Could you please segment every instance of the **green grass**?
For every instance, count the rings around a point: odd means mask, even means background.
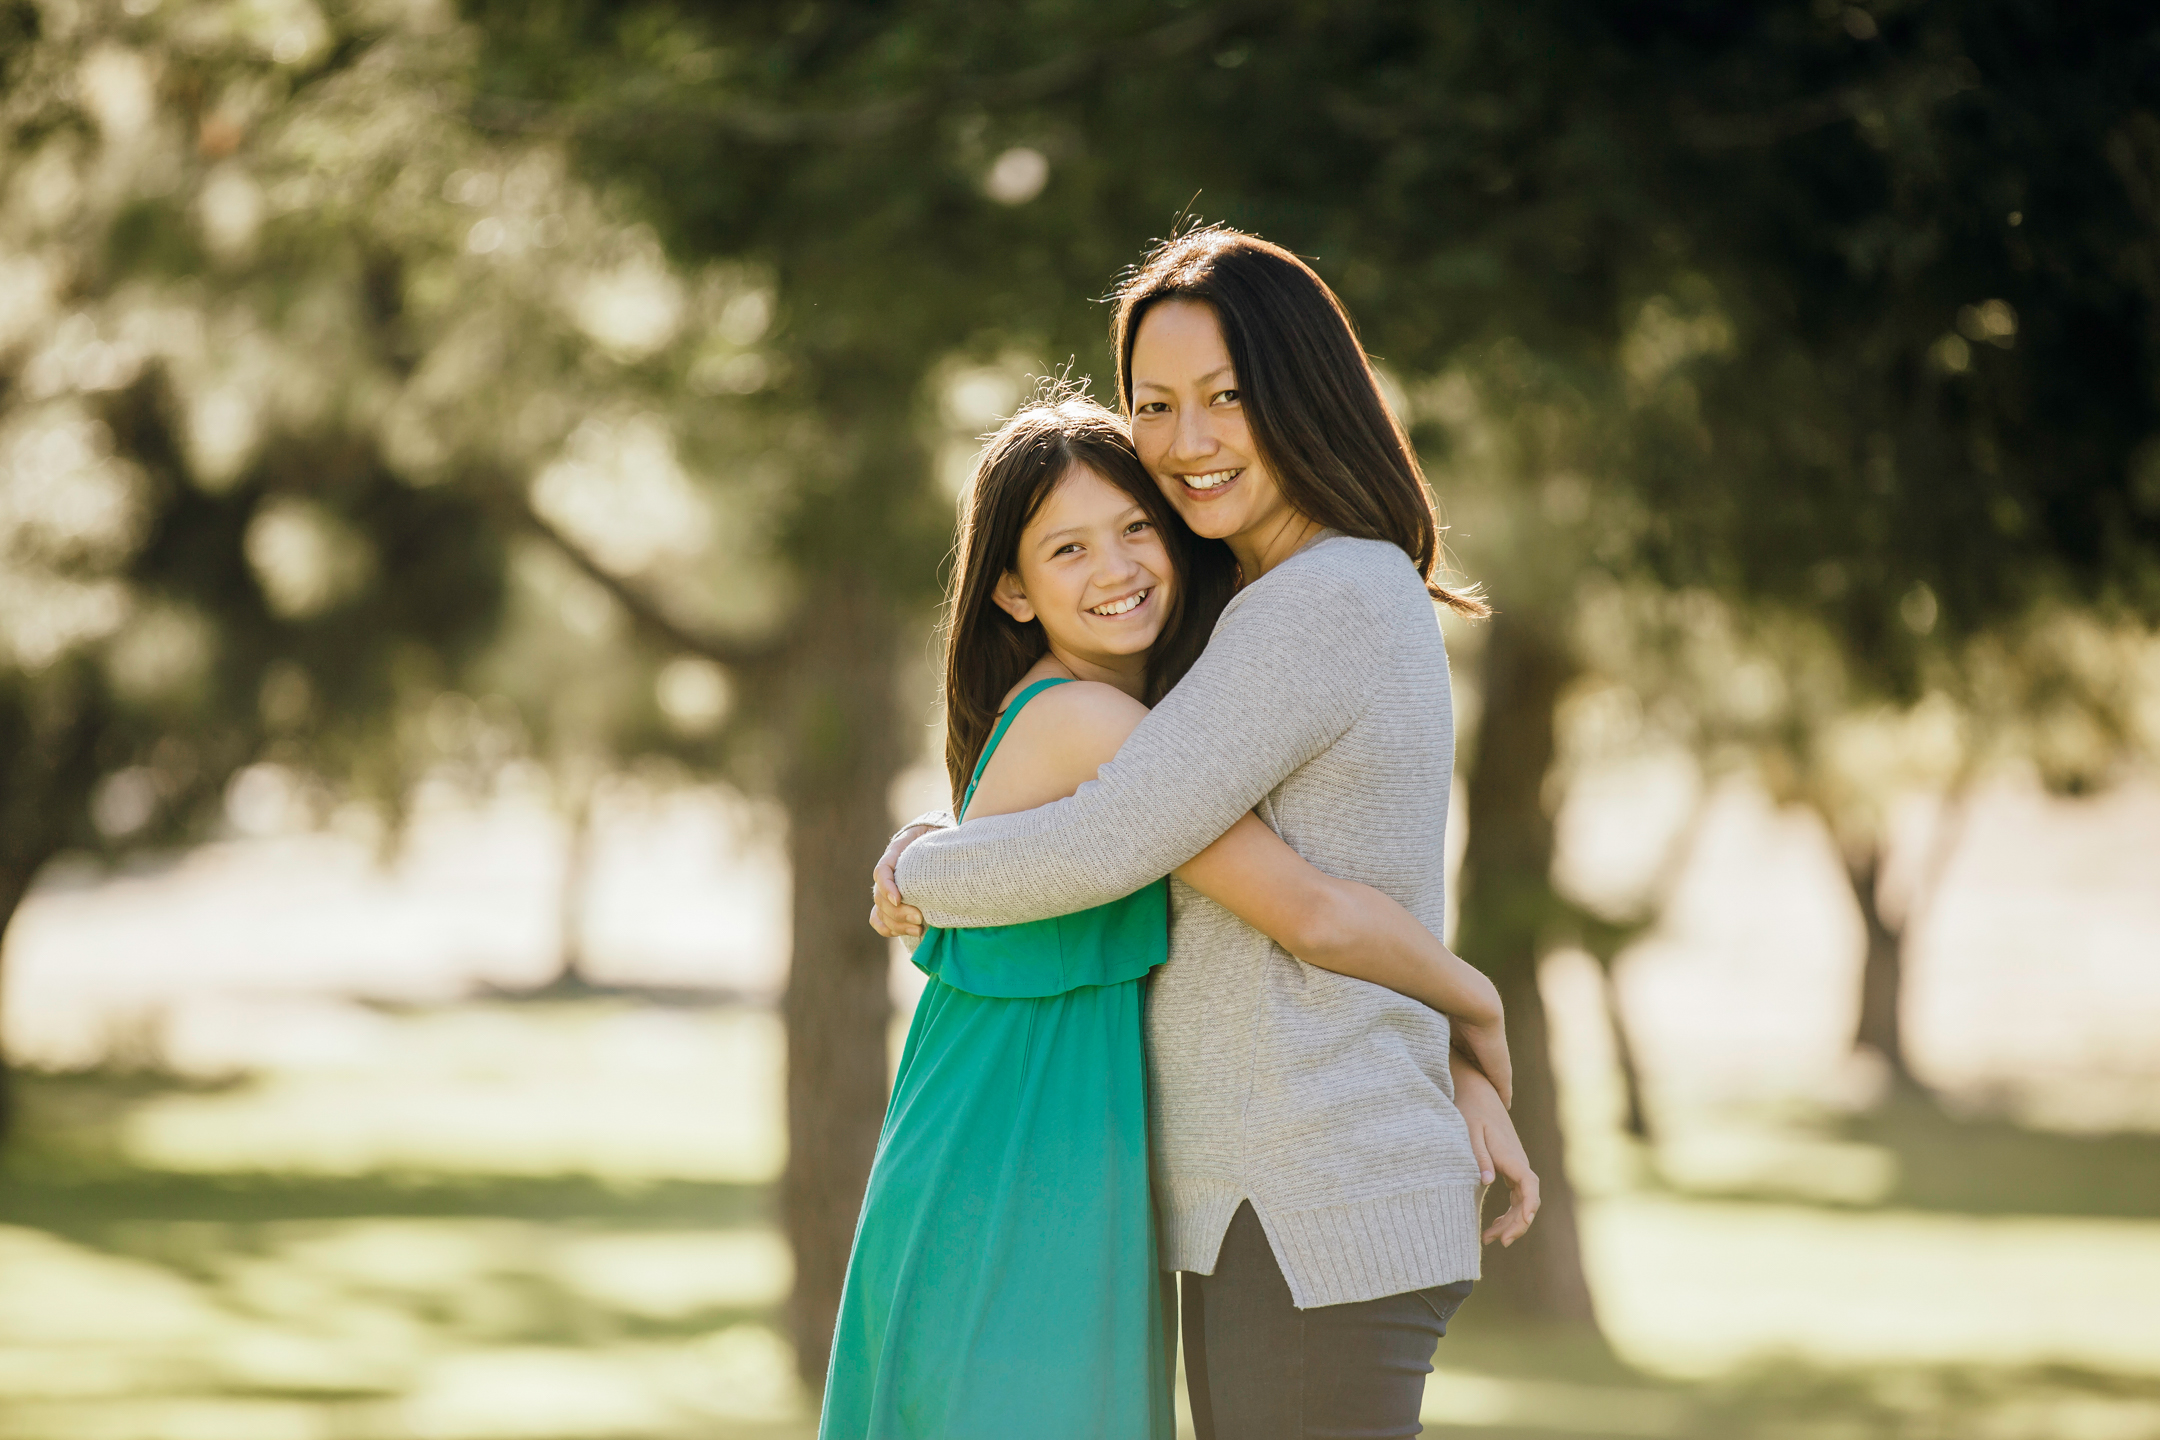
[[[149,1073],[24,1076],[21,1135],[0,1161],[0,1440],[807,1440],[815,1423],[781,1333],[788,1260],[773,1231],[771,1116],[778,1092],[771,1017],[746,1011],[671,1018],[691,1036],[689,1069],[658,1074],[650,1053],[596,1042],[622,1028],[623,1006],[600,1002],[399,1017],[396,1043],[341,1070],[200,1082]],[[1895,1108],[1844,1125],[1734,1121],[1774,1177],[1859,1157],[1884,1184],[1872,1200],[1767,1182],[1711,1195],[1654,1179],[1655,1165],[1590,1164],[1584,1238],[1612,1352],[1492,1327],[1471,1302],[1442,1346],[1428,1396],[1428,1432],[1499,1439],[1801,1440],[2160,1440],[2160,1236],[2151,1138],[2072,1139]],[[504,1117],[550,1105],[521,1142],[502,1133]],[[563,1106],[565,1066],[582,1092]]]

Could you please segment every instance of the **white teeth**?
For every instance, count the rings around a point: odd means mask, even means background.
[[[1117,601],[1096,607],[1092,607],[1090,612],[1105,617],[1112,617],[1129,612],[1148,597],[1152,590],[1142,590]]]
[[[1229,469],[1198,475],[1190,475],[1183,477],[1185,483],[1193,489],[1210,490],[1227,483],[1241,473],[1241,469]]]

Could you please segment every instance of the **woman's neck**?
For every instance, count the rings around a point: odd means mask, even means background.
[[[1238,564],[1243,583],[1249,584],[1295,554],[1320,534],[1324,526],[1286,506],[1281,513],[1246,531],[1227,537],[1226,542]]]
[[[1145,700],[1148,658],[1146,652],[1128,656],[1087,656],[1064,648],[1052,641],[1047,652],[1031,671],[1025,683],[1052,677],[1098,682],[1114,686],[1137,700]]]

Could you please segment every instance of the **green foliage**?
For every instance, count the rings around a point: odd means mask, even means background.
[[[171,844],[216,822],[228,776],[266,759],[394,809],[420,770],[456,758],[415,722],[440,692],[493,683],[512,704],[488,712],[509,748],[704,755],[725,713],[724,679],[682,670],[681,640],[630,646],[607,596],[559,556],[591,543],[675,610],[717,617],[713,631],[770,624],[752,496],[715,543],[714,500],[693,468],[740,450],[730,364],[762,367],[748,314],[766,293],[752,272],[675,273],[646,233],[567,178],[546,145],[495,145],[442,112],[439,87],[466,63],[466,37],[421,7],[397,18],[360,5],[330,15],[214,6],[133,16],[105,7],[6,10],[10,83],[0,115],[0,470],[5,479],[1,681],[13,754],[0,840],[8,903],[56,848]],[[606,669],[506,665],[497,644],[505,625],[527,658],[584,646]]]
[[[2160,614],[2160,506],[2134,481],[2132,458],[2160,427],[2151,375],[2160,278],[2160,148],[2148,7],[2101,4],[2066,10],[1998,0],[1975,5],[1482,8],[1468,5],[1038,6],[1010,14],[947,6],[749,5],[704,12],[645,5],[472,6],[490,37],[479,115],[571,135],[594,172],[634,189],[681,254],[755,256],[774,267],[800,401],[911,384],[931,355],[1000,339],[1105,372],[1089,298],[1195,195],[1199,211],[1251,225],[1316,257],[1397,372],[1432,374],[1505,337],[1582,395],[1621,442],[1591,478],[1629,532],[1612,563],[1818,614],[1891,693],[1912,694],[1930,633],[1962,638],[2052,597]],[[1048,184],[1018,206],[985,194],[998,155],[1024,144],[1047,161]],[[844,515],[821,508],[794,544],[853,544]]]

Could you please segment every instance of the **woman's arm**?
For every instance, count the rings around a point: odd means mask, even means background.
[[[1470,1056],[1505,1101],[1511,1094],[1511,1073],[1499,993],[1488,977],[1458,957],[1396,901],[1373,887],[1328,875],[1310,864],[1255,815],[1248,813],[1220,838],[1173,873],[1308,964],[1386,987],[1450,1016],[1454,1046]]]
[[[1352,579],[1299,557],[1279,567],[1237,597],[1198,663],[1140,724],[1110,763],[1068,800],[926,834],[905,849],[897,864],[898,890],[936,926],[1014,924],[1087,909],[1134,892],[1200,853],[1288,776],[1330,746],[1354,722],[1388,662],[1382,626]]]

